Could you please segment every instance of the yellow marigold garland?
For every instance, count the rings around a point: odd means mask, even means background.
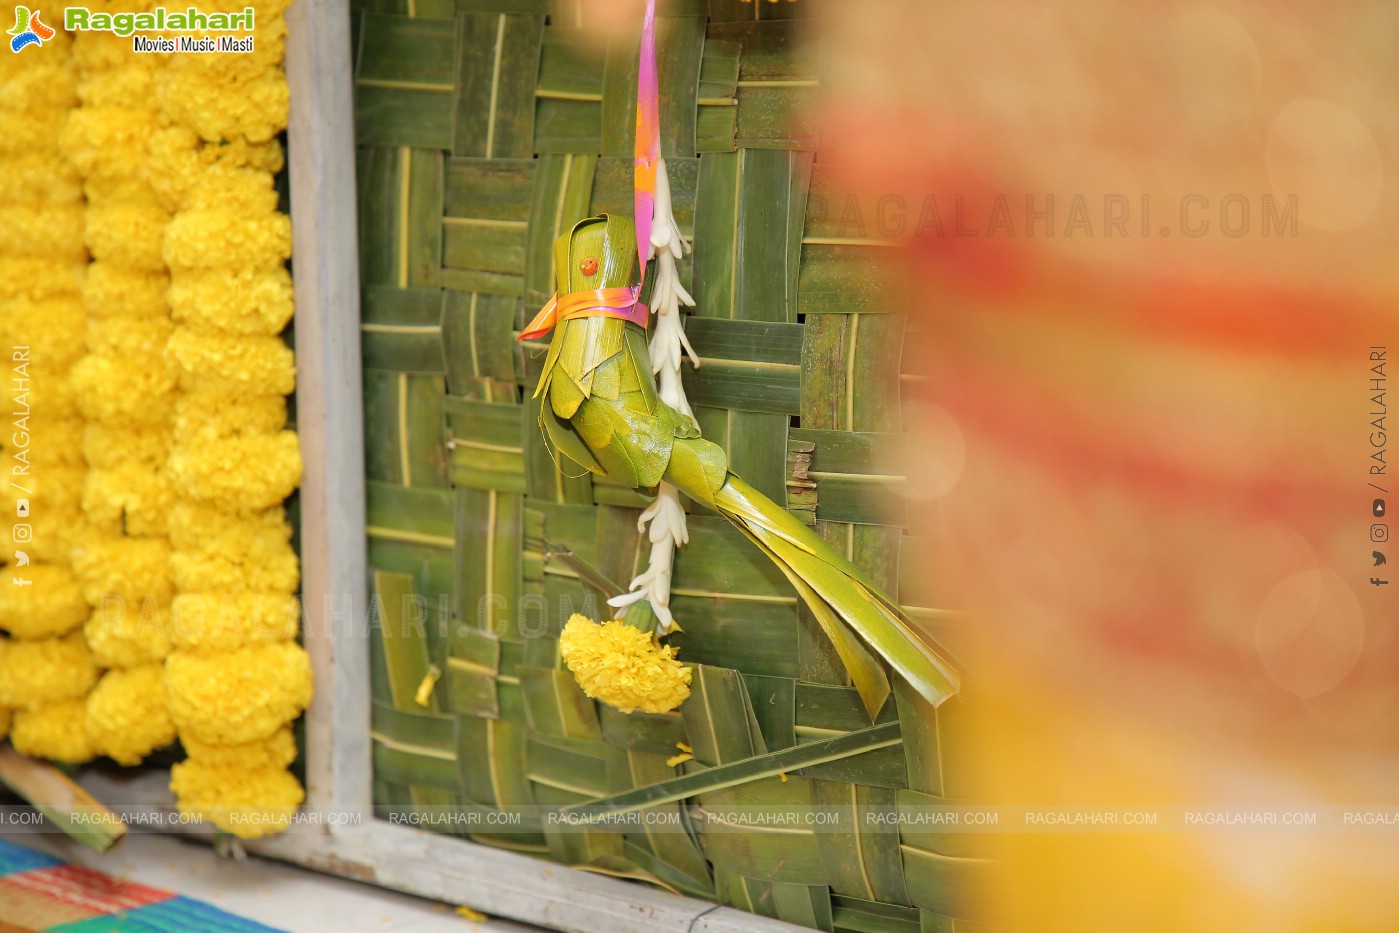
[[[81,335],[85,317],[80,292],[86,261],[82,194],[78,171],[62,154],[60,140],[67,119],[78,101],[69,36],[59,32],[39,56],[0,56],[0,173],[5,175],[0,211],[0,346],[23,391],[6,410],[12,426],[1,439],[8,480],[0,497],[7,546],[0,556],[9,565],[0,570],[0,714],[16,750],[74,763],[92,757],[82,726],[84,697],[98,677],[98,669],[79,629],[89,609],[68,557],[83,527],[78,497],[84,468],[75,444],[83,429],[69,372],[83,353]]]
[[[279,213],[272,178],[285,159],[273,137],[285,126],[288,96],[280,66],[285,0],[257,6],[256,54],[219,56],[132,56],[128,41],[104,34],[59,35],[41,58],[0,60],[0,334],[31,348],[35,418],[50,446],[35,453],[33,563],[23,569],[35,585],[0,591],[0,728],[23,753],[76,763],[101,753],[131,765],[179,735],[190,758],[171,773],[180,806],[240,835],[257,836],[283,828],[305,795],[287,769],[297,753],[289,724],[310,703],[310,662],[299,644],[298,566],[280,502],[294,489],[302,469],[295,436],[283,428],[296,370],[280,335],[292,315],[289,221]],[[120,8],[148,8],[148,0],[116,0]],[[22,569],[0,566],[0,583]],[[0,507],[15,507],[14,495],[0,494]],[[213,0],[241,11],[245,0]]]
[[[197,814],[240,836],[255,837],[284,828],[305,794],[287,769],[296,754],[289,725],[309,703],[312,689],[309,658],[295,640],[299,629],[298,568],[281,504],[300,480],[301,463],[296,436],[285,429],[285,399],[295,386],[294,356],[279,336],[292,314],[291,285],[285,267],[291,249],[290,220],[278,212],[272,175],[282,167],[283,153],[273,138],[285,126],[288,96],[280,66],[284,0],[256,3],[256,54],[243,56],[176,56],[153,85],[165,125],[149,140],[158,202],[173,213],[161,254],[170,276],[168,300],[175,327],[166,344],[165,360],[177,377],[171,452],[165,467],[176,498],[168,517],[175,596],[168,631],[174,647],[165,664],[168,705],[189,759],[172,769],[171,786],[183,813]],[[244,0],[213,0],[240,10]]]
[[[170,646],[162,613],[173,595],[162,509],[170,504],[161,462],[127,460],[121,455],[137,445],[123,439],[128,431],[165,451],[176,377],[162,355],[171,327],[163,295],[166,277],[161,251],[168,216],[150,190],[147,141],[159,124],[149,103],[154,74],[164,65],[161,59],[131,56],[129,44],[107,34],[83,33],[74,40],[82,105],[64,128],[64,150],[83,173],[88,203],[84,238],[93,261],[84,284],[87,355],[73,367],[73,385],[87,423],[81,445],[89,467],[82,489],[82,507],[90,530],[73,549],[74,568],[86,598],[96,607],[82,629],[94,659],[108,669],[86,700],[83,734],[93,754],[104,754],[123,764],[135,764],[152,751],[173,741],[174,731],[164,700],[162,661]]]

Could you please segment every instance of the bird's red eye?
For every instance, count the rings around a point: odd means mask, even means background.
[[[598,261],[594,258],[590,257],[584,259],[580,264],[580,270],[584,276],[592,276],[598,271]]]

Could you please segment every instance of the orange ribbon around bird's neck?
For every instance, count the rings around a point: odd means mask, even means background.
[[[632,322],[645,329],[650,309],[638,301],[640,286],[615,287],[567,293],[561,296],[556,293],[516,339],[521,341],[535,339],[545,335],[558,324],[569,319],[596,316],[610,317]]]

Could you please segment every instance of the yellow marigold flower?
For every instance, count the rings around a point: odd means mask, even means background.
[[[147,361],[157,363],[174,328],[174,324],[166,318],[154,317],[129,317],[123,315],[97,319],[87,323],[85,334],[86,347],[90,353],[121,357],[131,366],[147,365]]]
[[[141,205],[157,201],[154,190],[146,178],[130,175],[90,175],[84,179],[84,192],[89,204],[104,207],[115,207],[126,204]]]
[[[271,172],[224,163],[208,166],[193,182],[188,191],[182,213],[215,212],[233,212],[246,217],[262,217],[277,213],[278,197]]]
[[[174,433],[183,445],[204,441],[211,442],[244,435],[273,435],[286,425],[287,407],[285,396],[236,394],[208,391],[188,391],[180,394],[175,403]]]
[[[245,592],[236,594],[183,593],[175,597],[171,606],[171,637],[176,647],[204,651],[229,651],[257,642],[290,640],[295,638],[300,626],[300,604],[296,597],[288,593],[264,593]]]
[[[190,816],[199,816],[210,821],[216,826],[242,838],[257,838],[285,830],[304,798],[304,791],[293,775],[281,768],[249,768],[242,765],[218,766],[192,758],[172,767],[170,789],[176,795],[180,812]]]
[[[0,254],[0,300],[23,296],[38,301],[66,294],[78,294],[81,289],[86,265],[80,261],[57,262],[47,257],[41,257]],[[4,129],[3,115],[0,115],[0,151],[3,151]]]
[[[232,593],[246,591],[295,592],[299,577],[298,559],[290,544],[291,530],[280,507],[244,516],[198,505],[185,500],[172,507],[169,518],[172,569],[176,585],[181,591]]]
[[[104,597],[116,596],[127,600],[130,605],[137,606],[150,597],[159,605],[167,605],[173,596],[173,583],[170,575],[168,542],[163,539],[97,535],[88,535],[72,552],[72,566],[91,605],[100,605]]]
[[[0,82],[0,110],[26,110],[31,111],[66,110],[76,105],[76,72],[61,55],[53,54],[57,49],[48,47],[44,56],[26,55],[24,64]],[[56,40],[65,33],[56,28]]]
[[[28,365],[29,384],[25,400],[35,415],[45,420],[54,420],[80,417],[77,401],[77,394],[71,376],[71,369],[53,367],[37,359]],[[7,431],[2,437],[10,443],[10,436]],[[4,265],[4,260],[0,257],[0,271]],[[76,363],[75,367],[85,361],[85,357]]]
[[[73,764],[84,763],[97,755],[87,737],[85,726],[85,702],[81,697],[44,704],[32,709],[16,711],[13,718],[10,739],[15,750],[26,756]]]
[[[14,641],[0,642],[0,706],[15,709],[32,709],[56,702],[85,696],[97,679],[98,670],[80,631],[65,636],[31,641]]]
[[[11,566],[0,569],[0,627],[19,639],[40,639],[66,634],[81,625],[88,615],[88,605],[74,576],[66,566],[33,563],[23,568]],[[16,585],[16,580],[27,580],[29,585]]]
[[[170,522],[170,543],[176,551],[195,550],[209,542],[228,542],[225,546],[247,549],[253,539],[268,534],[275,535],[279,540],[290,541],[291,530],[286,521],[284,508],[279,506],[255,513],[239,514],[204,506],[188,501],[180,501],[172,508]]]
[[[41,518],[40,508],[70,514],[76,512],[80,507],[83,482],[86,472],[80,465],[72,466],[45,465],[42,470],[36,469],[23,479],[17,478],[26,490],[16,489],[7,481],[0,490],[0,507],[7,518],[16,514],[15,506],[19,498],[28,498],[33,512],[32,519]],[[36,443],[47,443],[42,433],[30,432]]]
[[[170,284],[168,276],[162,271],[139,270],[115,263],[95,261],[89,265],[82,292],[85,308],[89,316],[99,318],[111,316],[132,317],[163,317],[167,314],[166,293]]]
[[[83,345],[73,337],[82,331],[86,324],[86,311],[79,295],[68,293],[37,301],[26,298],[15,299],[7,308],[0,329],[9,343],[28,346],[31,359],[40,361],[57,369],[69,368],[83,353]]]
[[[34,205],[0,206],[0,251],[17,256],[27,255],[80,260],[83,256],[83,230],[84,208],[81,202],[63,203],[48,203]]]
[[[293,315],[293,294],[290,274],[279,264],[219,268],[184,272],[171,286],[168,296],[171,318],[202,330],[217,329],[237,334],[275,336],[283,330]]]
[[[243,395],[266,395],[285,396],[295,389],[295,371],[293,351],[277,337],[236,335],[181,327],[174,332],[167,346],[167,358],[179,368],[182,388],[188,391],[219,392]]]
[[[211,81],[191,69],[171,67],[157,81],[157,98],[163,111],[173,120],[193,128],[203,139],[213,142],[226,138],[244,137],[255,143],[271,139],[287,125],[289,94],[284,76],[277,70],[264,68],[236,83],[238,94],[228,94],[229,80],[225,74],[219,81]],[[181,56],[185,61],[193,56]]]
[[[152,467],[138,461],[132,461],[111,469],[91,469],[85,479],[82,504],[89,522],[96,528],[109,534],[125,533],[135,537],[164,536],[168,530],[168,512],[175,499],[174,490],[162,467]]]
[[[100,602],[84,625],[83,633],[97,663],[106,668],[127,669],[161,661],[168,655],[172,647],[169,635],[169,610],[152,599],[131,603],[119,597],[109,597]]]
[[[32,564],[50,564],[68,566],[71,551],[81,540],[86,528],[84,515],[77,506],[61,509],[46,508],[41,512],[36,505],[35,510],[27,520],[32,530],[32,538],[21,547],[28,556]],[[0,514],[14,515],[13,505],[8,506],[16,497],[11,495],[0,495]]]
[[[150,152],[150,178],[163,206],[172,211],[183,209],[186,195],[210,167],[222,165],[251,168],[275,174],[284,166],[284,153],[276,139],[252,144],[243,138],[206,144],[189,128],[177,125],[158,130],[148,141]]]
[[[233,651],[207,654],[176,649],[166,660],[166,679],[169,707],[181,734],[209,743],[235,744],[263,739],[294,719],[310,702],[312,690],[310,662],[301,646],[288,642],[258,642]]]
[[[0,740],[2,740],[8,735],[12,719],[12,711],[6,708],[0,708]]]
[[[0,154],[18,154],[48,152],[58,155],[59,140],[68,116],[68,111],[63,109],[10,110],[0,107]]]
[[[163,269],[162,246],[170,219],[168,214],[156,204],[145,201],[129,201],[119,203],[89,204],[86,210],[86,243],[94,259],[121,264],[136,269],[158,272]]]
[[[75,34],[73,41],[73,60],[82,70],[100,72],[114,70],[133,60],[131,39],[120,37],[108,32],[87,31]],[[129,3],[103,2],[103,12],[140,12],[150,8],[150,3],[145,3],[143,8],[131,8]]]
[[[0,201],[11,205],[79,201],[83,195],[81,178],[75,169],[66,162],[55,159],[51,153],[31,152],[0,157]]]
[[[94,752],[106,755],[121,765],[135,765],[153,751],[176,741],[176,728],[167,708],[163,665],[156,663],[128,670],[112,670],[103,675],[86,699],[85,729]]]
[[[559,649],[565,662],[588,697],[604,701],[624,713],[640,710],[655,713],[673,710],[689,696],[692,671],[675,660],[676,649],[672,646],[659,646],[651,635],[616,619],[599,624],[580,614],[573,614],[561,633]]]
[[[284,769],[291,765],[298,754],[292,727],[288,725],[279,729],[268,737],[256,741],[232,745],[221,745],[202,742],[190,736],[181,736],[180,740],[190,758],[217,768],[243,767],[252,770],[265,768]]]
[[[84,417],[91,421],[104,422],[115,427],[141,427],[168,423],[173,406],[176,370],[161,358],[148,366],[134,367],[119,358],[89,354],[75,364],[71,372],[72,389],[76,392]]]
[[[114,469],[126,464],[136,463],[152,468],[163,467],[168,455],[171,439],[171,429],[166,425],[137,428],[115,427],[96,422],[86,422],[82,439],[82,453],[90,469],[99,470]]]
[[[291,232],[289,217],[274,213],[250,217],[226,207],[200,210],[186,210],[176,214],[170,222],[165,242],[164,259],[172,271],[245,266],[290,258]]]
[[[85,177],[109,179],[123,178],[143,179],[147,171],[146,142],[158,125],[155,113],[145,108],[126,106],[84,106],[73,110],[60,139],[63,152]],[[108,78],[104,76],[97,84],[107,84]],[[125,53],[131,58],[129,43]]]
[[[296,488],[301,475],[302,465],[296,433],[285,431],[269,436],[247,436],[174,448],[169,462],[169,475],[177,490],[205,505],[243,514],[267,509],[279,504]]]
[[[154,56],[142,55],[132,55],[129,44],[125,50],[127,57],[116,66],[104,69],[101,73],[88,76],[77,84],[77,92],[81,105],[76,112],[89,109],[122,106],[134,101],[151,100],[154,89],[154,80],[158,64]]]
[[[54,499],[52,491],[59,483],[49,475],[50,471],[63,471],[64,481],[68,482],[75,470],[80,478],[84,463],[81,450],[84,424],[78,417],[51,417],[45,412],[36,412],[29,416],[26,429],[20,428],[21,441],[28,433],[26,456],[33,468],[29,477],[32,482],[21,482],[32,494],[19,493],[33,502],[36,497],[32,492],[40,485],[50,490],[50,500]],[[65,502],[73,500],[70,492],[66,494],[59,493],[58,499]],[[4,437],[15,447],[12,430]]]

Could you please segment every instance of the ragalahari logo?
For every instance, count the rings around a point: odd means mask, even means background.
[[[9,33],[12,37],[10,44],[12,52],[17,53],[30,45],[40,46],[55,36],[55,30],[42,23],[40,11],[36,8],[32,13],[27,7],[19,6],[15,8],[16,19],[14,28]]]

